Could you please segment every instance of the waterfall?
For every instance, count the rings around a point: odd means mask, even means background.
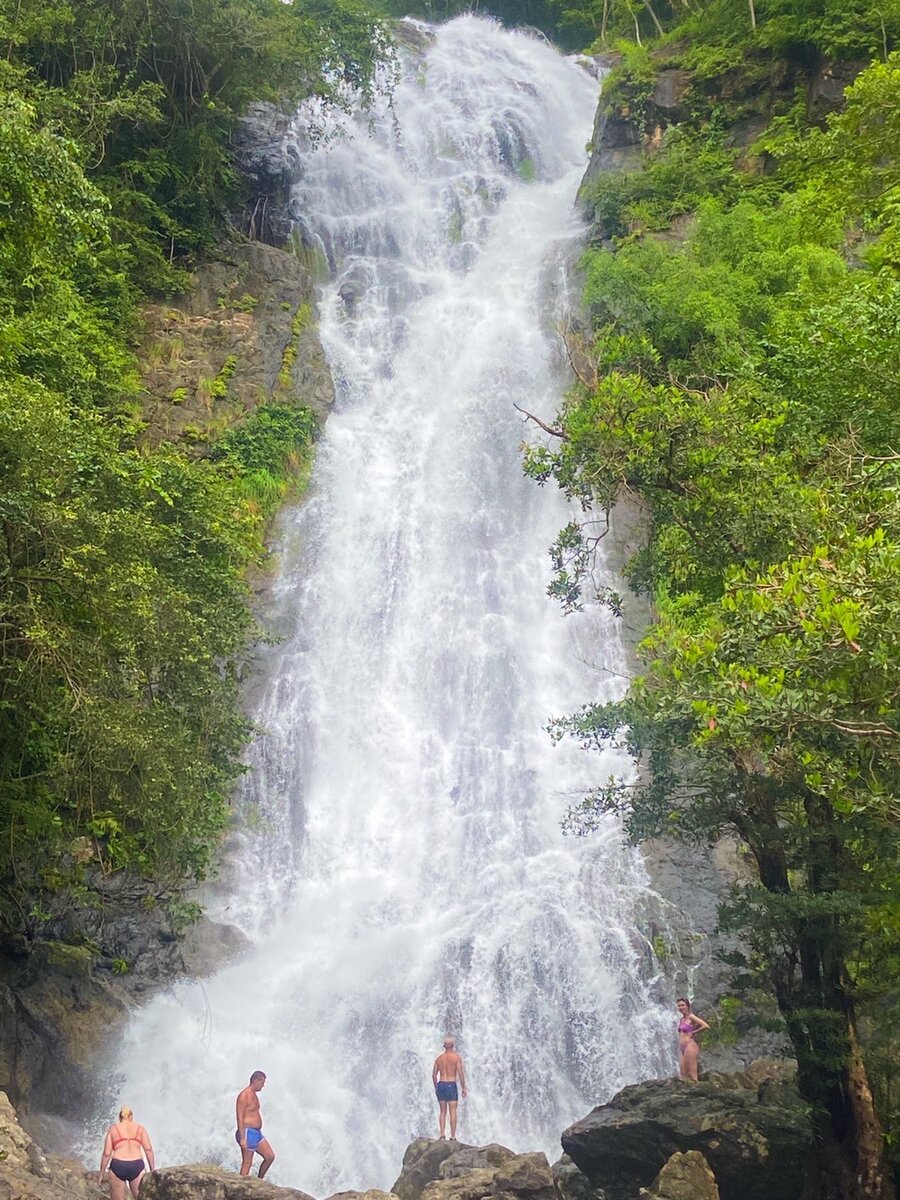
[[[322,1196],[344,1187],[390,1187],[409,1138],[438,1133],[430,1067],[446,1031],[455,1034],[468,1067],[471,1095],[461,1107],[459,1137],[557,1153],[559,1130],[622,1086],[671,1067],[671,1019],[655,1004],[639,922],[649,889],[640,858],[624,845],[614,822],[590,840],[565,839],[558,824],[573,796],[622,765],[549,740],[546,721],[615,688],[626,658],[613,618],[590,612],[566,618],[546,595],[549,544],[570,515],[562,498],[523,477],[520,442],[533,433],[513,404],[551,419],[568,382],[551,317],[565,305],[566,267],[582,233],[572,210],[598,93],[595,79],[540,40],[468,15],[433,31],[418,26],[422,47],[405,52],[402,77],[372,119],[344,119],[341,137],[298,137],[304,168],[294,199],[301,238],[331,275],[321,294],[321,332],[339,395],[321,441],[309,496],[278,522],[268,622],[282,638],[262,655],[253,708],[263,732],[252,749],[233,886],[216,911],[248,932],[253,949],[202,984],[186,981],[154,999],[130,1022],[114,1070],[121,1093],[154,1137],[162,1164],[203,1159],[235,1166],[234,1096],[256,1067],[267,1071],[263,1126],[279,1156],[270,1178]]]

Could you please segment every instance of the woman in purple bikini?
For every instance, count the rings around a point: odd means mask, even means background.
[[[679,998],[675,1003],[681,1018],[678,1024],[679,1050],[679,1074],[682,1079],[697,1081],[699,1068],[699,1046],[695,1036],[698,1032],[709,1029],[709,1025],[704,1021],[692,1013],[690,1002],[684,998]]]

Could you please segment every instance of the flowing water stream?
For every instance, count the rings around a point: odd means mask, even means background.
[[[667,1069],[671,1020],[653,1001],[638,924],[648,887],[639,858],[622,846],[615,826],[583,842],[562,838],[558,821],[575,792],[615,770],[617,763],[549,742],[546,720],[604,692],[625,660],[617,629],[595,614],[564,618],[546,595],[549,544],[569,515],[559,496],[523,478],[519,442],[530,433],[513,403],[551,418],[567,380],[548,318],[565,305],[565,266],[581,232],[572,210],[597,96],[597,80],[538,39],[465,16],[423,37],[423,49],[406,54],[402,81],[376,117],[314,146],[300,135],[304,172],[294,200],[304,241],[331,270],[321,298],[321,332],[339,393],[321,444],[308,499],[281,518],[269,619],[284,639],[263,655],[254,715],[266,732],[255,745],[243,802],[248,824],[236,844],[233,887],[217,897],[218,914],[244,928],[253,949],[203,985],[187,982],[154,1000],[132,1020],[115,1071],[121,1091],[156,1140],[161,1163],[205,1159],[235,1165],[233,1097],[254,1068],[267,1071],[263,1125],[279,1156],[270,1178],[322,1196],[344,1187],[390,1186],[410,1136],[437,1133],[430,1069],[445,1030],[455,1033],[469,1068],[471,1094],[461,1113],[460,1138],[557,1153],[559,1130],[624,1084]]]

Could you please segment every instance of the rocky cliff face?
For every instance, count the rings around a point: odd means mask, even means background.
[[[19,1123],[16,1112],[5,1093],[0,1092],[0,1200],[101,1200],[109,1194],[97,1182],[97,1174],[87,1172],[81,1163],[45,1154],[36,1144]]]
[[[714,110],[729,125],[725,143],[747,151],[775,116],[788,112],[799,97],[804,95],[810,119],[821,119],[841,103],[844,91],[866,64],[859,62],[798,63],[781,60],[752,62],[708,77],[684,69],[679,63],[678,46],[654,51],[658,68],[651,84],[622,81],[605,90],[596,114],[591,145],[591,157],[580,191],[580,206],[591,224],[591,239],[602,242],[608,235],[590,203],[590,183],[607,171],[639,171],[646,153],[659,146],[667,128],[686,122],[701,121]],[[741,161],[747,170],[765,170],[765,162],[746,156]],[[608,67],[618,66],[614,55],[603,64]]]
[[[250,105],[235,134],[233,153],[247,190],[247,201],[236,217],[237,225],[250,239],[281,248],[290,240],[293,226],[290,209],[291,186],[299,176],[300,164],[298,152],[289,135],[291,118],[275,105],[263,101]]]
[[[144,333],[139,354],[142,367],[141,409],[151,441],[169,440],[200,454],[226,430],[264,402],[301,403],[325,417],[335,397],[330,371],[318,338],[315,313],[315,282],[308,267],[294,253],[256,242],[223,244],[217,257],[198,266],[191,289],[171,304],[149,306],[144,313]]]

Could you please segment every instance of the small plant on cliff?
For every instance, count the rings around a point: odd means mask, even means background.
[[[292,371],[297,358],[298,350],[298,341],[303,330],[308,326],[312,316],[312,305],[304,300],[298,307],[292,319],[290,331],[290,338],[283,353],[281,365],[276,382],[276,390],[283,392],[289,392],[293,386]]]
[[[240,425],[227,432],[214,447],[210,458],[234,479],[253,510],[264,519],[272,513],[290,489],[301,483],[310,468],[314,441],[318,431],[318,421],[311,409],[281,404],[267,404],[259,407]]]

